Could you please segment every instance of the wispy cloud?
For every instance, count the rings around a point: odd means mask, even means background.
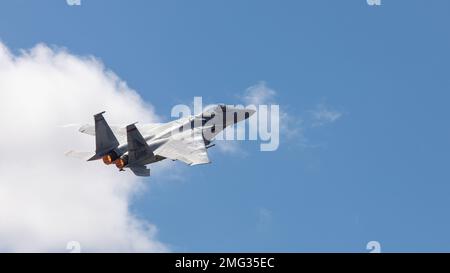
[[[304,148],[312,148],[322,146],[321,144],[314,144],[314,141],[307,137],[308,132],[309,132],[315,128],[325,126],[335,122],[342,118],[343,113],[323,102],[316,105],[313,110],[306,110],[300,113],[293,112],[290,105],[280,105],[280,111],[279,125],[281,137],[281,141],[284,143],[294,143],[298,146]],[[275,89],[270,87],[266,82],[262,81],[247,88],[242,95],[237,95],[245,104],[274,104],[279,105],[279,103],[277,99],[278,93]]]
[[[323,103],[319,103],[314,110],[310,111],[312,115],[312,126],[316,127],[323,126],[328,124],[333,123],[340,119],[342,117],[342,113],[336,110],[332,109],[328,106]]]
[[[275,101],[276,91],[268,87],[266,83],[263,80],[255,85],[249,87],[244,91],[243,95],[238,96],[242,99],[242,101],[248,105],[253,104],[253,105],[268,104],[276,104]]]
[[[252,105],[258,107],[262,105],[279,105],[279,115],[277,119],[273,121],[270,119],[273,117],[270,112],[270,107],[268,107],[269,112],[267,116],[258,114],[258,123],[270,124],[279,129],[280,137],[281,137],[280,141],[287,142],[297,142],[305,145],[307,139],[305,138],[303,133],[304,129],[304,120],[298,115],[294,114],[288,110],[289,107],[285,105],[280,105],[276,98],[278,94],[276,90],[268,86],[267,82],[261,81],[244,90],[241,94],[237,94],[236,96],[245,106]],[[218,142],[219,151],[228,154],[237,155],[237,154],[241,155],[246,154],[245,150],[241,146],[238,141],[229,141],[227,140]]]
[[[247,153],[240,143],[239,141],[223,140],[217,142],[217,147],[220,152],[233,155],[238,156],[244,157],[247,156]]]

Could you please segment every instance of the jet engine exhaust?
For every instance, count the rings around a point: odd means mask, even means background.
[[[127,165],[127,161],[123,158],[120,158],[116,160],[115,163],[116,167],[121,170]]]
[[[106,155],[102,157],[103,163],[107,165],[110,165],[114,163],[118,157],[116,154],[117,153],[112,152],[112,153]]]
[[[107,165],[109,165],[113,163],[113,159],[111,155],[106,155],[101,159],[103,159],[103,163]]]

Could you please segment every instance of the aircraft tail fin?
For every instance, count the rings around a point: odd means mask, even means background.
[[[119,147],[119,142],[108,124],[102,115],[106,112],[101,112],[101,113],[94,115],[95,125],[95,130],[96,150],[96,154],[87,161],[90,161],[100,159],[100,158],[114,150]]]

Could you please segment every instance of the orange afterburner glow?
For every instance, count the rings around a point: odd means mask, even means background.
[[[112,156],[110,155],[106,155],[102,158],[104,163],[104,164],[109,165],[113,163]]]
[[[115,163],[117,168],[122,169],[123,169],[125,165],[125,161],[121,158],[115,161]]]

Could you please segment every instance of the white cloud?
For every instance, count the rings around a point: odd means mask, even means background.
[[[219,151],[223,153],[228,154],[244,157],[247,156],[247,153],[243,148],[238,141],[234,140],[218,140],[217,143],[217,147]]]
[[[279,105],[276,99],[277,93],[278,92],[271,88],[263,81],[251,86],[244,91],[244,95],[240,97],[245,103],[250,104],[258,105],[262,104],[267,105]],[[301,135],[302,129],[302,122],[303,122],[301,118],[287,111],[287,107],[284,105],[280,106],[279,121],[279,126],[281,134],[288,139],[292,139],[297,137]],[[264,120],[265,123],[269,121]]]
[[[303,122],[302,118],[294,114],[287,110],[288,106],[284,105],[280,105],[279,122],[280,134],[288,140],[297,139],[303,138],[302,134],[303,128]],[[259,83],[246,89],[244,93],[243,100],[248,103],[253,102],[257,102],[258,104],[279,105],[276,99],[277,93],[278,92],[271,88],[264,82],[259,82]]]
[[[265,82],[262,81],[250,87],[245,90],[243,96],[241,96],[241,98],[245,103],[249,105],[251,104],[255,105],[266,104],[275,104],[274,99],[276,95],[276,91],[268,87]]]
[[[92,122],[92,115],[106,109],[106,118],[112,123],[124,124],[138,121],[143,123],[154,121],[156,117],[151,106],[144,103],[139,96],[114,74],[106,70],[99,61],[91,57],[78,57],[60,49],[52,49],[42,44],[15,56],[0,42],[0,122],[1,126],[0,143],[2,154],[0,158],[0,251],[64,251],[68,241],[79,241],[84,251],[167,251],[167,247],[155,238],[156,228],[151,224],[134,216],[129,209],[132,195],[145,188],[142,181],[128,172],[120,173],[112,167],[105,166],[98,162],[87,162],[65,157],[64,153],[71,149],[93,150],[94,138],[80,134],[72,128],[62,128],[63,124]]]
[[[311,111],[312,117],[313,117],[313,121],[312,126],[315,127],[321,126],[332,123],[336,121],[342,117],[342,113],[335,110],[331,109],[326,105],[322,103],[317,105],[315,110]]]
[[[300,115],[293,112],[288,105],[280,105],[279,120],[279,129],[281,136],[281,142],[297,143],[299,147],[306,148],[306,147],[311,148],[322,146],[321,144],[313,144],[306,136],[309,130],[333,123],[342,118],[343,114],[338,111],[333,109],[324,103],[318,103],[313,111],[307,111],[309,116],[304,113]],[[238,96],[245,104],[256,104],[277,105],[279,104],[276,98],[279,93],[275,90],[268,86],[266,82],[262,81],[247,88],[243,93],[243,95]],[[232,149],[221,149],[225,152],[232,153]],[[264,120],[261,122],[268,122],[268,120]]]

